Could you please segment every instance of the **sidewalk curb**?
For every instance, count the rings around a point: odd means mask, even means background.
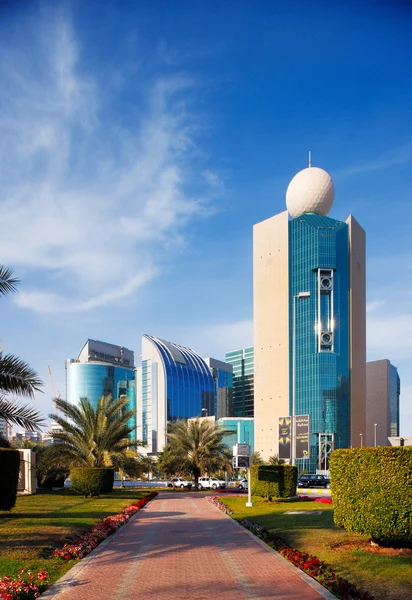
[[[326,600],[336,600],[336,596],[334,595],[317,581],[294,565],[275,550],[266,544],[266,543],[244,527],[229,515],[220,510],[219,508],[215,507],[222,514],[233,522],[240,529],[251,537],[267,551],[274,554],[278,560],[279,560],[306,583]]]
[[[127,523],[117,529],[116,531],[103,541],[85,557],[81,559],[68,571],[59,579],[40,595],[41,600],[55,598],[59,594],[63,594],[66,589],[69,589],[74,582],[81,571],[116,538],[124,529],[128,525],[136,519],[143,510],[155,499],[153,497],[147,504],[131,517]]]

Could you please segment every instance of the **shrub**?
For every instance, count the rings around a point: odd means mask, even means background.
[[[297,478],[297,467],[289,465],[260,465],[251,468],[252,479],[251,486],[251,491],[253,495],[260,496],[268,499],[275,498],[286,498],[296,496]]]
[[[10,510],[15,506],[19,473],[20,457],[18,450],[4,448],[0,448],[0,510]]]
[[[334,505],[334,523],[350,531],[356,531],[367,534],[380,541],[410,540],[412,536],[412,447],[378,447],[374,448],[365,448],[337,450],[332,454],[330,467],[331,483]]]
[[[73,490],[86,496],[95,496],[104,493],[108,493],[113,490],[114,470],[109,468],[99,468],[75,467],[70,470],[70,477]]]

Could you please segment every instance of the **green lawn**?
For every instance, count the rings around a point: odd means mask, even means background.
[[[40,492],[32,496],[18,496],[15,508],[10,512],[0,512],[0,576],[16,574],[23,568],[35,571],[48,570],[52,583],[62,576],[76,561],[64,561],[53,556],[54,549],[63,545],[69,536],[80,531],[86,531],[94,524],[103,518],[120,512],[128,505],[148,494],[148,490],[117,490],[109,494],[94,498],[85,498],[75,494],[70,490]]]
[[[330,565],[338,575],[347,579],[361,589],[372,593],[377,600],[410,600],[412,596],[412,550],[375,549],[371,547],[367,536],[347,531],[336,527],[333,522],[333,506],[316,502],[270,503],[254,498],[254,506],[250,508],[245,507],[246,499],[222,497],[222,501],[236,513],[232,516],[237,520],[247,518],[280,535],[293,547],[316,556]],[[311,514],[286,515],[286,511],[309,510]],[[322,511],[320,515],[313,514],[317,511]]]

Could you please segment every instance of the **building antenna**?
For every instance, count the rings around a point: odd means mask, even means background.
[[[309,149],[308,165],[309,168],[312,167],[312,163],[311,152]]]

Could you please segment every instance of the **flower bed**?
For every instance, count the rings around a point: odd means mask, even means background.
[[[107,517],[100,522],[93,526],[89,532],[80,535],[78,539],[71,543],[67,543],[61,548],[54,551],[54,556],[67,560],[74,559],[79,560],[88,554],[105,539],[120,527],[129,521],[129,519],[149,502],[153,498],[159,493],[153,490],[149,495],[128,506],[120,513],[116,515]]]
[[[15,577],[6,577],[0,578],[0,600],[28,600],[36,598],[48,587],[48,571],[40,571],[36,575],[28,570],[26,574],[24,569]]]
[[[329,590],[338,598],[342,600],[374,600],[373,596],[367,592],[362,592],[347,580],[339,577],[334,573],[331,567],[316,557],[292,548],[288,545],[284,539],[277,535],[270,532],[261,526],[247,519],[245,519],[240,522],[243,526],[303,571],[315,579],[322,585]],[[218,508],[228,514],[234,513],[229,509],[217,497],[209,497],[208,500]],[[317,500],[321,501],[330,499],[321,498]]]
[[[152,499],[159,494],[157,491],[151,491],[149,495],[128,506],[119,514],[107,517],[100,522],[93,526],[89,532],[81,534],[71,543],[67,543],[61,548],[55,550],[54,556],[66,560],[74,559],[79,560],[88,554],[110,535],[120,527],[129,521],[130,518],[142,508]],[[31,600],[39,597],[41,593],[47,589],[49,582],[47,571],[41,571],[36,575],[29,571],[22,570],[17,577],[11,577],[5,576],[0,579],[0,600]]]
[[[233,511],[230,509],[216,497],[214,496],[209,496],[208,498],[207,496],[207,500],[223,512],[224,512],[229,515],[233,515]]]
[[[316,498],[309,496],[301,496],[300,495],[299,500],[304,501],[313,501],[326,504],[332,504],[333,502],[331,498],[325,497],[316,497]]]

